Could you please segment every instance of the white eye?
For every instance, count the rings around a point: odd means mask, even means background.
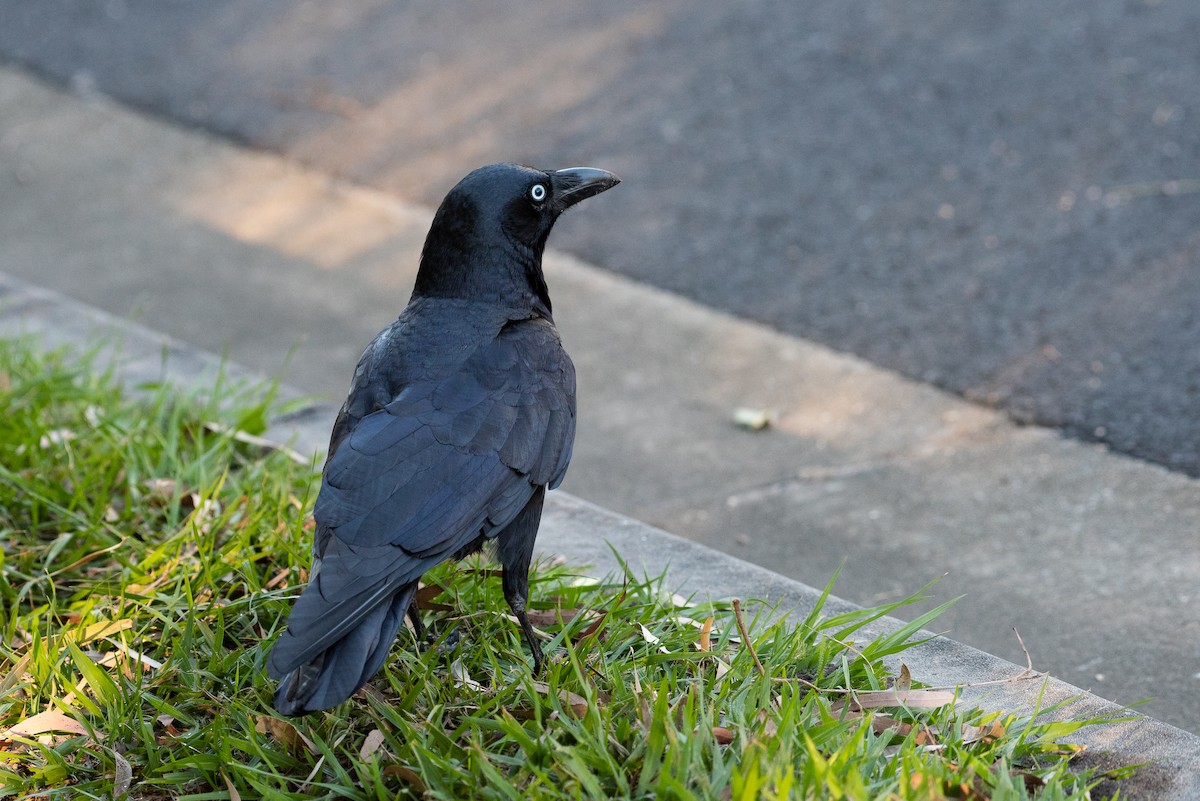
[[[530,189],[529,194],[530,198],[535,202],[541,202],[545,200],[547,193],[546,187],[542,184],[536,184]]]

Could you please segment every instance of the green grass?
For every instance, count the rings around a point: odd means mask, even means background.
[[[97,798],[529,798],[781,799],[786,798],[1084,798],[1101,776],[1076,767],[1068,737],[1091,721],[1064,722],[968,709],[888,675],[882,659],[900,654],[940,608],[893,635],[855,642],[864,624],[909,602],[837,616],[818,608],[798,624],[757,605],[745,643],[730,605],[682,601],[666,591],[662,578],[620,574],[596,581],[570,566],[539,565],[533,578],[533,610],[553,657],[543,683],[535,682],[517,628],[508,620],[498,581],[481,562],[442,567],[427,576],[426,616],[441,633],[456,625],[462,638],[458,649],[417,651],[403,632],[386,667],[362,694],[329,712],[286,722],[275,717],[265,654],[304,580],[316,469],[238,440],[227,429],[261,430],[271,394],[262,388],[217,387],[189,398],[161,386],[129,395],[83,357],[43,353],[26,341],[0,341],[0,643],[0,797]],[[898,706],[856,712],[848,687],[865,708],[889,689]]]

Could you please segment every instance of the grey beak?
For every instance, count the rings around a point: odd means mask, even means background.
[[[551,174],[555,190],[555,202],[561,212],[583,200],[606,191],[621,182],[615,174],[601,169],[589,167],[573,167],[556,171]]]

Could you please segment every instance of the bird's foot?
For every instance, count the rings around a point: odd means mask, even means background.
[[[428,638],[430,647],[440,653],[448,655],[455,651],[461,643],[462,637],[460,626],[454,625],[448,628],[440,635],[436,636],[431,632]]]

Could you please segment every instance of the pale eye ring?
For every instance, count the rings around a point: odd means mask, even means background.
[[[539,183],[534,185],[529,191],[530,198],[535,202],[540,202],[544,201],[547,195],[547,190],[545,185]]]

